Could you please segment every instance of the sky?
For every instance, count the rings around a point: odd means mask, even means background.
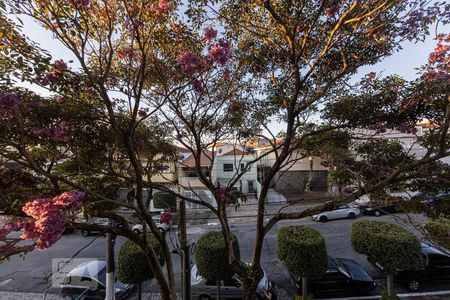
[[[415,43],[407,42],[402,45],[403,49],[373,66],[368,66],[362,67],[352,79],[357,81],[366,74],[370,72],[375,72],[384,76],[396,74],[408,80],[412,80],[418,77],[416,68],[426,63],[428,59],[428,55],[432,52],[435,47],[436,43],[433,36],[428,36],[424,42]],[[58,59],[62,59],[67,62],[71,60],[75,61],[70,66],[76,69],[78,65],[73,54],[68,50],[57,40],[53,37],[51,33],[43,29],[31,19],[26,18],[22,18],[23,24],[23,33],[35,42],[37,42],[52,55],[54,60]],[[283,130],[284,126],[278,122],[272,122],[271,129],[275,134]],[[31,87],[27,82],[20,84],[43,94],[48,94],[46,90],[40,88],[35,86]]]

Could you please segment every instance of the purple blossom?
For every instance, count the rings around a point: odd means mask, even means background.
[[[202,83],[198,79],[194,79],[192,82],[192,87],[194,91],[194,92],[199,93],[203,93],[205,91]]]
[[[0,96],[0,115],[2,115],[8,118],[13,118],[18,116],[20,108],[22,101],[20,95],[19,95],[15,93],[7,93]]]
[[[208,56],[211,60],[216,62],[223,66],[225,65],[229,58],[230,54],[230,48],[231,46],[229,42],[225,40],[221,39],[220,39],[218,43],[212,47],[211,48]]]
[[[339,4],[333,4],[329,6],[326,11],[326,16],[330,18],[331,17],[335,16],[339,11],[341,7]]]
[[[185,51],[178,56],[177,60],[181,67],[182,74],[183,73],[187,75],[191,75],[197,70],[201,67],[202,63],[201,59],[195,54],[191,52],[187,51]]]
[[[54,63],[53,64],[56,69],[62,72],[68,70],[68,67],[66,63],[61,59],[54,61]]]
[[[377,123],[373,128],[376,132],[381,133],[385,133],[387,130],[386,126],[381,123]]]
[[[212,29],[214,28],[209,27],[204,30],[203,37],[203,41],[209,42],[216,38],[217,34],[217,30]]]
[[[70,3],[78,9],[83,8],[87,8],[89,6],[90,0],[69,0]]]
[[[59,124],[52,129],[52,133],[50,137],[51,140],[55,142],[67,142],[69,139],[69,135],[71,131],[71,126],[65,121],[61,121]]]

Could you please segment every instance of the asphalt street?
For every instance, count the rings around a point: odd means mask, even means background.
[[[14,257],[0,265],[0,291],[43,292],[58,293],[57,289],[51,288],[52,258],[66,258],[75,256],[79,258],[91,258],[101,260],[105,259],[106,238],[102,236],[96,236],[82,237],[79,231],[75,233],[63,236],[58,242],[49,249],[44,251],[34,251],[26,255],[25,259]],[[276,258],[276,239],[279,228],[291,225],[307,225],[319,230],[325,238],[329,256],[354,259],[361,264],[382,287],[383,283],[383,274],[366,260],[366,256],[356,253],[352,248],[350,242],[350,230],[353,220],[344,219],[321,223],[315,222],[310,219],[283,221],[275,225],[266,237],[263,247],[262,264],[271,279],[275,281],[282,299],[292,298],[294,291],[287,272],[282,263]],[[246,261],[251,258],[255,237],[254,223],[246,223],[244,219],[240,222],[231,225],[232,232],[239,238],[242,259]],[[210,230],[219,230],[218,226],[214,224],[208,225],[195,225],[188,228],[189,241],[195,242],[201,235]],[[395,223],[404,224],[402,220],[407,218],[403,215],[391,215],[376,217],[361,216],[355,220],[374,219]],[[174,264],[176,268],[176,277],[180,287],[180,275],[179,271],[180,261],[178,256],[174,254]],[[155,284],[151,281],[144,284],[144,291],[151,292],[157,292]],[[168,236],[175,248],[176,244],[176,233],[173,229]],[[424,286],[424,290],[438,290],[444,288],[440,285]],[[124,239],[119,237],[116,242],[115,252],[116,256]],[[409,222],[421,222],[420,216],[410,216]],[[397,292],[406,292],[399,287]]]

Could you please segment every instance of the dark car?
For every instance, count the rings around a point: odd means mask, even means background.
[[[86,223],[88,224],[103,225],[107,225],[108,222],[107,219],[103,218],[94,218],[90,220]],[[81,233],[83,237],[86,237],[93,233],[101,233],[101,231],[90,229],[92,230],[81,230]]]
[[[435,207],[443,204],[446,202],[450,202],[450,193],[449,191],[442,191],[435,194],[419,193],[411,198],[412,201],[419,201],[426,206],[431,207]],[[449,201],[445,201],[445,200],[449,200]]]
[[[412,291],[417,291],[423,283],[438,282],[448,282],[450,279],[450,251],[433,245],[427,242],[422,242],[421,246],[424,262],[424,267],[416,270],[397,270],[394,279],[395,281],[405,285]],[[384,269],[376,262],[369,258],[369,261],[382,270]]]
[[[99,300],[105,298],[106,288],[106,261],[90,261],[92,262],[85,263],[78,266],[69,272],[65,277],[61,285],[61,293],[63,297],[68,297],[72,299]],[[134,284],[125,284],[116,278],[115,283],[115,298],[119,300],[127,297],[134,288]]]
[[[309,291],[316,295],[339,295],[343,294],[348,295],[357,295],[368,294],[376,288],[375,282],[364,268],[354,260],[341,258],[335,258],[328,256],[328,268],[325,274],[320,278],[308,279],[308,287]],[[301,278],[292,277],[296,286],[299,290],[301,294]]]
[[[379,216],[383,214],[390,214],[400,212],[400,211],[396,204],[392,203],[391,204],[381,205],[376,204],[369,206],[364,206],[360,207],[360,208],[364,215]]]
[[[209,300],[217,298],[217,282],[208,280],[202,277],[198,272],[197,266],[194,265],[191,270],[191,293],[192,299],[199,300]],[[221,282],[221,299],[242,299],[243,295],[243,289],[236,274],[236,277],[230,280]],[[263,269],[264,275],[260,281],[256,290],[257,294],[257,299],[264,299],[266,293],[270,292],[271,290],[273,294],[274,288],[273,284],[268,278],[267,274]]]

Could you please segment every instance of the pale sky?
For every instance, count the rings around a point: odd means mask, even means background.
[[[435,44],[434,36],[428,36],[424,42],[416,43],[403,43],[403,49],[373,66],[367,66],[360,69],[358,73],[353,79],[357,81],[366,74],[370,72],[382,73],[383,78],[385,76],[396,74],[408,80],[417,79],[417,72],[415,69],[427,62],[429,53],[433,51]],[[39,44],[50,52],[54,60],[61,59],[65,61],[74,60],[69,66],[76,68],[78,65],[75,58],[72,53],[63,46],[59,41],[54,38],[50,32],[46,31],[30,19],[22,18],[24,24],[23,29],[23,33]],[[274,121],[272,130],[275,134],[283,129],[283,124]],[[47,94],[46,90],[32,86],[35,91]],[[446,26],[445,31],[449,31],[450,26]],[[23,86],[30,87],[29,84],[24,83]],[[441,28],[441,33],[445,28]]]

